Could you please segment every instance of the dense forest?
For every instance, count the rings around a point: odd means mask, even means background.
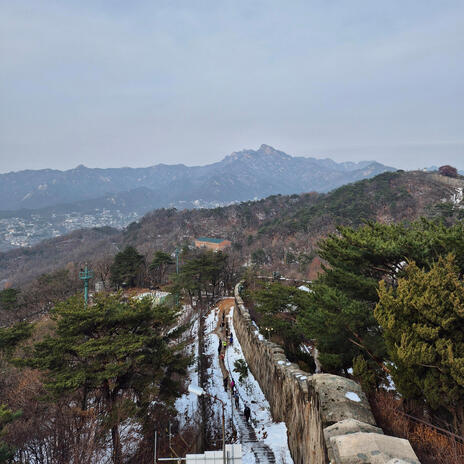
[[[320,268],[320,261],[317,255],[317,242],[328,233],[333,232],[338,225],[358,225],[367,220],[376,220],[387,223],[414,219],[423,216],[444,218],[447,222],[463,213],[451,202],[457,188],[446,177],[424,172],[395,172],[382,174],[374,178],[347,185],[326,194],[310,193],[298,195],[275,195],[259,201],[252,201],[221,208],[193,210],[160,209],[148,214],[140,221],[132,224],[122,231],[106,228],[77,231],[68,235],[49,240],[31,248],[15,250],[0,254],[0,281],[5,285],[19,286],[30,285],[34,278],[64,268],[75,274],[86,262],[95,270],[103,270],[112,260],[115,254],[127,245],[135,246],[148,260],[158,248],[172,254],[176,246],[190,246],[196,236],[224,237],[232,241],[233,245],[229,254],[242,263],[256,263],[265,269],[278,270],[292,276],[303,278],[314,278]]]

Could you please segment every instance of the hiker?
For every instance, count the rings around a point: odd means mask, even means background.
[[[235,387],[235,383],[233,379],[231,379],[230,384],[231,391],[233,392]]]
[[[222,343],[220,339],[219,338],[218,352],[218,356],[220,355],[222,348]]]
[[[233,344],[233,335],[231,331],[229,342],[232,347]]]
[[[249,405],[245,405],[244,411],[244,415],[247,422],[247,424],[250,418],[251,412],[251,411],[249,407],[247,406]]]
[[[226,322],[225,321],[225,312],[222,312],[222,323]]]
[[[224,385],[225,392],[227,392],[228,380],[228,376],[226,376],[223,381]]]
[[[220,355],[220,359],[223,363],[224,361],[224,357],[225,359],[224,353],[221,353]]]
[[[224,340],[223,343],[224,351],[227,347],[227,341]]]
[[[229,331],[227,325],[225,329],[226,338],[228,338],[229,334]]]
[[[237,389],[234,393],[234,397],[236,409],[239,409],[239,395]]]

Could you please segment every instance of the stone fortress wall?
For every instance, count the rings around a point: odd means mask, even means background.
[[[236,284],[235,291],[234,327],[245,356],[249,368],[258,382],[270,405],[274,420],[278,422],[283,421],[287,424],[289,448],[295,464],[420,464],[410,444],[407,440],[384,435],[381,429],[377,427],[367,399],[359,384],[347,378],[329,374],[309,374],[287,360],[283,349],[275,343],[265,340],[253,324],[249,313],[239,293],[240,284]]]

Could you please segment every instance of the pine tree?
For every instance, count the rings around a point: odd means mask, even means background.
[[[399,278],[403,275],[406,262],[413,259],[418,266],[429,268],[437,258],[451,252],[456,252],[456,265],[464,273],[464,223],[459,223],[450,227],[438,222],[422,220],[411,224],[391,224],[369,223],[360,228],[342,227],[321,242],[319,255],[325,260],[324,271],[312,285],[311,301],[299,317],[299,321],[308,337],[316,339],[321,361],[325,370],[338,371],[351,367],[353,358],[362,355],[374,370],[378,371],[379,382],[387,369],[383,362],[387,354],[381,330],[374,316],[374,308],[378,301],[378,281],[383,280],[390,286],[396,286]]]
[[[275,334],[282,338],[285,351],[290,360],[296,360],[302,356],[299,347],[304,338],[302,332],[301,327],[296,325],[296,318],[301,312],[304,307],[308,305],[309,294],[294,287],[283,285],[277,282],[265,284],[263,288],[253,293],[252,298],[256,304],[255,308],[261,315],[260,326],[263,327],[271,328]]]
[[[137,285],[144,262],[144,257],[138,253],[136,249],[131,246],[127,246],[124,250],[116,254],[114,261],[111,267],[111,282],[117,287],[134,287]]]
[[[14,454],[14,449],[9,445],[1,440],[1,438],[6,432],[6,428],[8,424],[12,422],[21,415],[21,411],[14,412],[9,409],[4,405],[0,403],[0,464],[5,464],[9,462],[13,458]]]
[[[13,288],[10,288],[0,291],[0,310],[8,311],[10,312],[18,309],[19,305],[19,300],[20,290]]]
[[[174,261],[172,257],[168,254],[162,251],[156,251],[153,259],[149,267],[150,271],[157,273],[157,282],[162,283],[164,282],[164,277],[168,266],[173,265]]]
[[[433,409],[445,408],[453,415],[455,428],[464,434],[464,284],[460,277],[462,273],[456,265],[453,255],[449,255],[445,258],[440,258],[431,266],[430,270],[422,269],[412,262],[408,265],[403,278],[399,279],[397,288],[388,288],[384,281],[380,283],[378,303],[375,310],[375,316],[383,328],[389,355],[393,364],[392,376],[398,390],[404,397],[422,399]]]
[[[8,355],[11,355],[17,346],[22,342],[27,339],[31,336],[33,331],[34,325],[26,322],[19,322],[10,327],[0,328],[0,352],[4,352]]]
[[[86,309],[81,298],[72,298],[58,305],[52,313],[56,323],[56,333],[35,345],[33,355],[23,362],[27,365],[43,370],[46,374],[45,386],[54,397],[60,397],[72,392],[82,391],[82,406],[84,410],[89,399],[93,401],[104,400],[106,415],[100,419],[111,429],[113,448],[113,463],[120,464],[122,460],[119,424],[128,417],[146,417],[149,406],[154,400],[168,402],[179,393],[179,385],[174,374],[183,374],[190,360],[183,354],[183,345],[178,343],[178,337],[183,332],[183,327],[176,327],[178,313],[165,306],[153,306],[148,299],[124,302],[120,296],[96,295],[95,304]]]
[[[184,263],[178,275],[172,277],[173,283],[171,290],[174,293],[178,293],[182,290],[186,291],[191,301],[195,295],[201,303],[203,299],[203,294],[209,294],[210,299],[214,299],[219,293],[221,284],[224,280],[228,260],[228,256],[220,252],[207,251],[201,253]]]

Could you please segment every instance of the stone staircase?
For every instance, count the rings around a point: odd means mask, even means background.
[[[247,423],[241,412],[237,411],[234,415],[235,423],[242,447],[250,449],[253,453],[257,464],[272,464],[276,463],[275,456],[271,448],[262,441],[258,440],[255,432],[251,424]]]

